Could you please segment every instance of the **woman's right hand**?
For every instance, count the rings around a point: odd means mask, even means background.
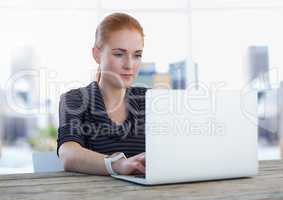
[[[113,163],[112,166],[113,170],[117,173],[121,175],[141,174],[145,174],[145,153],[141,153],[127,159],[121,159]]]

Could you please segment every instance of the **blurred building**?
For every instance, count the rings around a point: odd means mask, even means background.
[[[158,73],[156,74],[155,75],[153,80],[153,84],[154,88],[172,89],[170,88],[172,88],[171,84],[172,80],[171,82],[171,77],[169,73]]]
[[[269,75],[269,60],[268,47],[266,46],[250,46],[248,49],[248,81],[254,85],[252,86],[256,88],[259,90],[264,90],[271,89],[271,87]]]
[[[38,80],[39,76],[35,70],[37,66],[37,60],[34,48],[31,46],[23,46],[15,48],[11,55],[11,73],[9,78],[9,82],[12,87],[6,88],[1,97],[8,96],[10,97],[5,99],[2,105],[3,114],[2,119],[3,124],[2,129],[3,133],[2,137],[4,142],[8,144],[12,144],[19,139],[26,139],[28,136],[36,134],[37,128],[37,116],[22,113],[23,110],[27,111],[32,109],[38,102],[39,81]]]
[[[169,65],[169,73],[171,77],[171,81],[172,89],[186,89],[187,78],[186,75],[186,63],[185,61],[181,61],[179,62],[173,63]]]
[[[138,75],[135,80],[134,83],[135,86],[139,86],[149,88],[153,88],[154,81],[154,77],[156,74],[156,70],[155,63],[151,62],[147,63],[142,63],[139,71]]]
[[[274,145],[278,143],[278,130],[279,123],[278,119],[279,115],[278,96],[278,88],[272,88],[270,79],[269,74],[270,74],[269,61],[269,55],[267,46],[252,46],[248,48],[248,82],[252,87],[258,91],[258,127],[259,141],[269,145]]]
[[[179,62],[173,63],[169,65],[169,71],[165,73],[157,73],[155,63],[151,62],[146,63],[142,63],[140,70],[136,79],[134,82],[134,85],[143,87],[152,88],[174,89],[185,89],[186,87],[187,80],[186,73],[186,63],[185,61],[181,61]]]
[[[38,60],[36,52],[33,46],[22,46],[14,49],[11,55],[11,73],[10,78],[15,79],[14,83],[14,92],[18,101],[17,103],[23,104],[21,106],[28,108],[32,107],[34,104],[38,104],[38,99],[39,79],[39,75],[38,67]]]
[[[1,159],[2,150],[2,146],[4,131],[3,123],[4,119],[4,110],[3,106],[4,98],[4,93],[2,89],[0,87],[0,157]]]

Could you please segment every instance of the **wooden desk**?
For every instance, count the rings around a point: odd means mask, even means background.
[[[56,173],[34,174],[8,175],[4,175],[0,176],[0,200],[15,200],[19,199],[38,200],[53,200],[58,199],[62,200],[66,199],[70,200],[97,199],[121,199],[129,200],[148,199],[152,200],[157,199],[194,199],[201,200],[205,199],[230,200],[235,199],[244,200],[253,199],[251,200],[263,199],[283,200],[283,160],[279,161],[266,161],[260,162],[260,167],[258,176],[251,178],[193,183],[177,184],[158,186],[141,186],[127,182],[113,179],[110,177],[95,176],[63,172]]]

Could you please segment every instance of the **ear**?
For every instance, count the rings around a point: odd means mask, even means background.
[[[98,65],[99,63],[100,65],[100,49],[96,47],[93,47],[92,49],[92,53],[93,57]]]

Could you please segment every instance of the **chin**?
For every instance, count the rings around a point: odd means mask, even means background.
[[[115,86],[113,87],[120,88],[128,88],[132,86],[133,82],[133,81],[126,80],[122,80],[114,83]]]
[[[121,87],[126,88],[128,88],[132,86],[133,82],[134,81],[123,81],[123,86]]]

